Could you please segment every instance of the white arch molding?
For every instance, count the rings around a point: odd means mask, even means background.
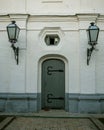
[[[68,98],[67,94],[69,93],[69,71],[68,62],[67,58],[62,55],[56,54],[48,54],[43,56],[39,59],[38,66],[38,80],[37,93],[39,94],[38,99],[39,97],[38,102],[37,106],[38,104],[38,109],[41,110],[41,94],[42,80],[42,64],[45,60],[52,59],[57,59],[62,60],[65,64],[65,110],[68,111]]]

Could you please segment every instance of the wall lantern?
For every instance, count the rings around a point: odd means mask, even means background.
[[[91,24],[87,30],[88,40],[88,44],[92,47],[89,49],[88,47],[87,52],[87,65],[89,65],[89,60],[90,62],[91,55],[93,51],[94,49],[95,51],[95,46],[97,43],[99,32],[99,28],[94,24],[96,23],[91,22],[93,23],[89,23]]]
[[[17,22],[13,21],[12,22],[12,23],[7,26],[7,32],[9,40],[11,44],[11,46],[14,52],[15,58],[15,59],[18,65],[19,59],[19,47],[15,47],[15,43],[16,43],[19,35],[20,29],[15,23]]]

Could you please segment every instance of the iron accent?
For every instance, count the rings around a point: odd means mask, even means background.
[[[14,52],[15,59],[18,66],[19,60],[19,47],[15,47],[13,43],[11,46]]]
[[[52,75],[53,72],[64,72],[64,70],[60,69],[56,70],[58,69],[53,69],[53,67],[52,66],[48,66],[47,69],[47,73],[48,75]]]
[[[64,97],[54,97],[53,94],[48,94],[47,97],[47,101],[48,103],[52,103],[51,99],[52,100],[64,100]]]

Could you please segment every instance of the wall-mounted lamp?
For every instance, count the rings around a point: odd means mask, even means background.
[[[19,35],[20,29],[15,23],[17,22],[13,21],[12,22],[12,23],[7,26],[7,31],[9,40],[12,45],[11,46],[14,52],[15,58],[15,59],[18,65],[19,59],[19,47],[15,47],[15,45],[14,45],[17,41]]]
[[[94,49],[95,51],[95,46],[97,43],[99,32],[99,28],[94,24],[96,23],[91,22],[93,23],[89,23],[91,24],[87,30],[88,38],[88,43],[91,47],[92,48],[87,48],[87,65],[89,65],[89,60],[90,62],[91,55],[93,51]]]

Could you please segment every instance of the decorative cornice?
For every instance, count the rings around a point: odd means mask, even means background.
[[[24,20],[23,21],[28,19],[29,15],[27,14],[9,14],[10,19],[22,20],[20,21]]]
[[[100,15],[98,18],[99,23],[100,22],[104,22],[104,15]]]
[[[6,22],[10,21],[9,16],[7,15],[0,15],[0,22]]]
[[[56,15],[55,17],[55,15],[51,16],[47,15],[43,16],[44,15],[40,16],[37,16],[33,15],[35,16],[30,16],[29,18],[29,22],[77,22],[77,17],[75,16],[60,16]]]
[[[100,14],[78,14],[76,15],[79,21],[96,21],[98,19],[99,15]]]
[[[14,19],[18,21],[24,21],[29,20],[29,22],[70,22],[85,21],[96,21],[96,20],[100,21],[104,21],[104,15],[94,14],[84,14],[68,15],[37,15],[21,14],[10,14],[6,15],[0,15],[0,21],[10,21],[10,19],[11,19],[15,20]]]
[[[28,19],[29,15],[27,14],[10,14],[6,15],[0,15],[0,22],[8,22],[13,20],[20,21],[26,21]]]

